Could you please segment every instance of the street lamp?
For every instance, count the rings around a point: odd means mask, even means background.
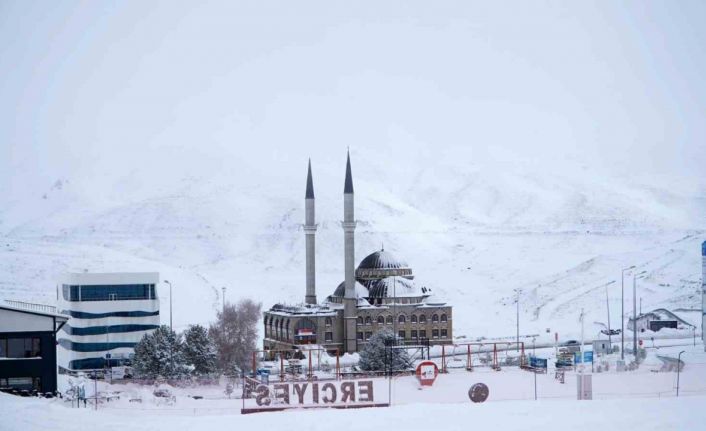
[[[627,268],[622,269],[621,274],[621,360],[624,360],[624,336],[625,330],[624,323],[624,276],[625,272],[635,268],[634,265]]]
[[[606,295],[607,317],[607,326],[609,342],[609,348],[612,352],[612,338],[610,322],[609,296],[608,293],[608,286],[616,282],[613,280],[605,285],[606,291]]]
[[[635,356],[635,363],[639,362],[637,347],[638,344],[637,339],[637,308],[636,285],[636,280],[638,275],[644,274],[648,271],[643,271],[639,273],[633,273],[633,352]]]
[[[685,351],[681,351],[678,355],[677,372],[677,386],[676,395],[678,398],[679,394],[680,372],[681,366],[681,362],[680,358],[683,353],[685,353]]]
[[[516,300],[516,351],[520,352],[519,351],[519,301],[520,297],[521,289],[517,288],[519,289],[514,289],[517,295]]]
[[[173,330],[172,310],[172,285],[170,281],[166,280],[163,282],[169,285],[169,292],[170,304],[170,330]]]

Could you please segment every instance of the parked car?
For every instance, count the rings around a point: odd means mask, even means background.
[[[569,340],[561,344],[561,346],[566,348],[566,351],[571,352],[571,353],[580,351],[580,343],[576,340]]]

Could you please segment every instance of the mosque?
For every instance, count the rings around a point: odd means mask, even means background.
[[[311,165],[309,161],[305,198],[305,223],[303,227],[306,243],[306,286],[305,303],[296,306],[277,304],[264,312],[264,350],[289,350],[300,345],[315,344],[327,350],[352,353],[361,349],[375,332],[387,328],[393,331],[407,344],[450,344],[452,340],[452,306],[434,296],[432,290],[417,283],[412,270],[408,265],[383,249],[367,255],[355,269],[354,236],[356,225],[354,217],[354,194],[350,158],[348,153],[344,186],[344,218],[342,224],[344,235],[344,281],[321,303],[317,302],[315,279],[315,237],[317,226],[315,219],[315,201]]]

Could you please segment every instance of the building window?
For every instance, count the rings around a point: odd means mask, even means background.
[[[432,317],[432,323],[438,323],[439,321],[439,316],[437,314],[433,314]]]
[[[19,390],[25,390],[29,391],[33,390],[40,391],[41,389],[41,379],[38,377],[11,377],[6,379],[0,379],[0,387],[7,388],[11,388]]]
[[[384,316],[378,316],[377,319],[377,323],[381,325],[383,325],[385,322]]]
[[[424,339],[428,338],[427,337],[426,330],[420,330],[419,333],[419,338]]]
[[[372,334],[372,332],[365,332],[365,340],[367,341],[371,338]]]
[[[364,339],[364,333],[362,332],[357,332],[357,340],[359,341],[363,341]]]
[[[366,316],[365,319],[365,325],[368,326],[372,325],[372,320],[370,316]]]
[[[417,321],[417,316],[413,314],[410,319],[412,324],[416,324],[418,320]]]
[[[445,314],[441,314],[440,320],[442,323],[446,323],[447,321],[447,315]]]
[[[406,322],[406,320],[405,315],[399,315],[398,318],[398,323],[401,324],[405,324]]]
[[[433,329],[432,332],[432,338],[435,339],[439,338],[439,330],[437,329]]]
[[[41,353],[41,347],[40,338],[35,337],[33,338],[12,338],[0,339],[0,357],[7,358],[30,358],[39,357]]]
[[[333,333],[329,331],[330,332],[325,332],[325,341],[328,342],[332,342],[333,340]]]
[[[327,327],[331,327],[332,325],[332,319],[330,317],[326,317],[325,320],[325,326]]]
[[[62,289],[64,299],[68,301],[97,301],[120,300],[156,299],[154,284],[132,284],[128,285],[88,285],[84,286],[74,285],[64,285]]]
[[[400,339],[405,339],[406,335],[405,331],[403,330],[399,330],[398,335]]]
[[[412,339],[416,339],[418,338],[418,334],[417,330],[411,330],[411,337]]]
[[[364,323],[364,321],[362,317],[360,315],[357,319],[357,324],[358,326],[362,326]]]
[[[387,315],[389,316],[386,317],[386,324],[391,325],[393,324],[393,320],[392,316]]]
[[[427,320],[425,314],[424,316],[423,314],[419,316],[419,323],[421,324],[425,324]]]
[[[286,331],[285,333],[286,339],[290,339],[289,330],[290,325],[290,321],[289,318],[286,322],[285,331]]]
[[[441,338],[447,338],[448,336],[448,334],[447,329],[441,329]]]

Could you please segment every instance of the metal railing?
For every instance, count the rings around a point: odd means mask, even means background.
[[[5,300],[4,302],[9,306],[20,309],[31,311],[50,313],[56,314],[56,307],[42,304],[30,303],[21,301],[11,300]]]

